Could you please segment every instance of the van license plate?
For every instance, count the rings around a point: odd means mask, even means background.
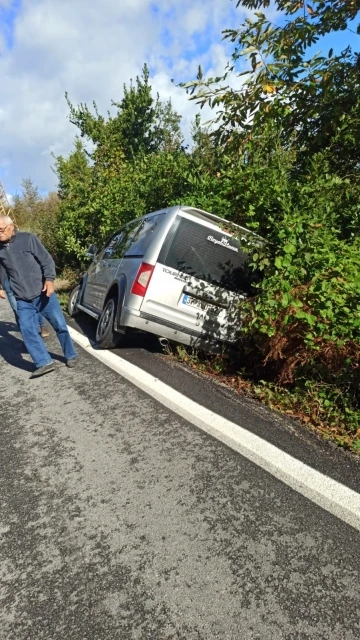
[[[217,314],[221,310],[217,307],[209,304],[205,302],[192,297],[187,294],[183,294],[182,303],[186,305],[194,308],[199,309],[208,313]]]

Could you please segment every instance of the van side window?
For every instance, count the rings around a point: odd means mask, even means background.
[[[151,243],[158,226],[163,219],[164,214],[157,214],[140,222],[132,233],[131,243],[126,250],[125,257],[143,257]]]
[[[119,244],[119,242],[122,236],[122,232],[119,232],[115,235],[114,235],[108,243],[104,250],[103,254],[103,258],[106,259],[114,259],[118,258],[117,253],[117,248]]]
[[[104,259],[116,259],[118,260],[124,257],[124,253],[129,246],[133,234],[134,226],[133,224],[129,224],[116,234],[110,241],[106,247],[104,251]]]
[[[115,237],[115,241],[111,249],[111,259],[118,260],[123,258],[124,254],[127,244],[127,240],[129,236],[129,232],[125,229]]]
[[[104,248],[97,257],[100,259],[104,258],[107,259],[111,257],[114,249],[114,247],[121,232],[117,232],[114,236],[113,235]]]

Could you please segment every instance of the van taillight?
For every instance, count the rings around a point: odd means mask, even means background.
[[[144,297],[152,275],[154,268],[154,266],[146,263],[142,263],[139,269],[131,290],[131,293],[139,296]]]

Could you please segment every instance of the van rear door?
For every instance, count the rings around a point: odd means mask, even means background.
[[[206,220],[196,218],[190,214],[180,213],[176,219],[163,244],[140,310],[148,316],[165,321],[167,325],[181,328],[194,335],[205,335],[212,339],[234,341],[239,330],[238,303],[247,297],[251,291],[251,277],[248,265],[249,255],[242,250],[239,241],[234,239],[229,233],[223,233],[218,226]]]

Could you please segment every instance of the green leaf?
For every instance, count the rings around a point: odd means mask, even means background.
[[[296,253],[296,247],[295,245],[291,243],[287,243],[284,247],[284,249],[285,253],[289,254],[293,254],[292,255]]]

